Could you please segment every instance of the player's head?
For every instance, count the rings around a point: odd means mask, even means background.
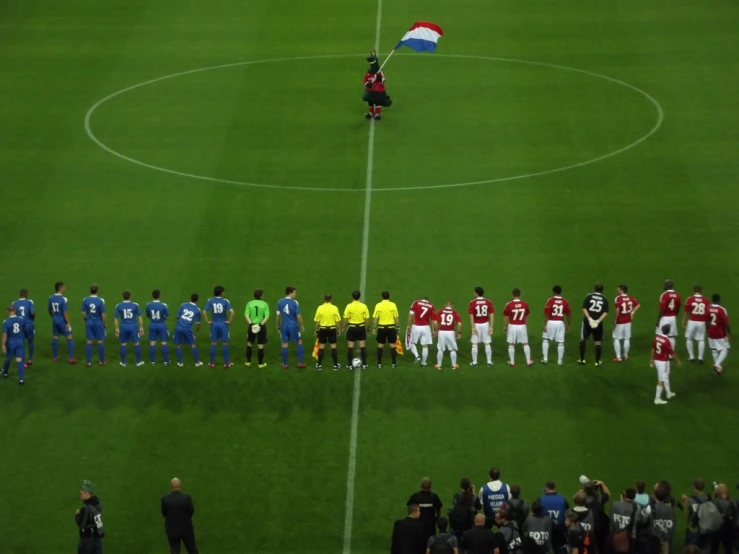
[[[453,306],[453,302],[451,300],[447,300],[445,303],[445,307],[450,308],[454,307]]]
[[[328,293],[327,292],[324,296],[324,302],[326,303],[330,303],[332,300],[332,294]]]
[[[56,282],[54,286],[55,290],[56,293],[60,293],[64,292],[65,288],[65,286],[63,282]]]
[[[124,300],[130,300],[131,296],[131,292],[127,290],[123,292],[123,296],[122,294]]]
[[[213,291],[214,296],[218,297],[222,296],[225,291],[225,288],[221,286],[218,286],[214,287],[214,293]]]
[[[618,286],[618,292],[621,294],[626,294],[628,291],[628,286],[624,284],[622,284]]]
[[[155,289],[152,293],[152,298],[156,300],[160,299],[161,293],[159,289]]]
[[[663,335],[668,335],[671,329],[671,328],[670,324],[664,324],[663,326],[662,324],[661,330]]]
[[[512,296],[517,299],[518,298],[520,298],[521,294],[521,293],[520,289],[516,288],[514,288],[512,292]]]
[[[720,294],[713,294],[712,296],[712,300],[713,304],[720,304],[721,298]]]
[[[190,297],[191,302],[195,303],[196,302],[199,300],[199,295],[196,293],[192,293]]]
[[[89,288],[91,294],[95,295],[98,293],[98,289],[99,290],[97,285],[94,284],[90,286],[90,290]]]
[[[10,316],[11,316],[15,315],[16,311],[14,306],[12,305],[14,304],[10,304],[7,308],[7,311]]]
[[[669,290],[673,289],[674,285],[673,281],[671,279],[667,279],[664,283],[664,290]]]
[[[389,300],[390,296],[390,295],[389,291],[382,291],[381,295],[382,299],[387,300]]]
[[[254,290],[254,298],[257,299],[261,299],[263,295],[264,291],[262,290],[264,289],[258,288]]]
[[[429,301],[429,297],[427,296],[423,296],[421,299],[425,301]]]
[[[696,285],[693,287],[693,291],[696,293],[702,293],[702,288],[700,285]]]
[[[285,288],[285,292],[286,296],[293,297],[295,297],[296,291],[295,287],[289,286]]]
[[[484,295],[484,290],[483,288],[478,286],[474,288],[474,292],[476,296],[481,297]]]
[[[28,296],[28,290],[26,289],[21,289],[19,293],[20,298],[27,298]]]
[[[598,282],[597,282],[594,287],[594,291],[600,293],[602,293],[604,289],[604,285],[602,283]]]
[[[354,290],[351,294],[352,298],[357,301],[361,298],[361,294],[359,290]]]
[[[562,291],[562,287],[560,285],[556,285],[552,288],[552,292],[556,295],[561,295]]]

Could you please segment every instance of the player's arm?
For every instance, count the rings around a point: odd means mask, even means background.
[[[457,337],[458,339],[461,338],[462,332],[463,323],[461,318],[459,318],[459,320],[457,322]]]
[[[66,304],[63,307],[63,316],[67,326],[67,328],[71,328],[71,322],[69,316],[69,315]]]
[[[139,326],[139,331],[140,335],[143,335],[144,333],[143,317],[140,312],[137,318]]]
[[[276,317],[275,315],[276,323],[276,328],[278,332],[280,331],[280,327],[281,313],[279,309],[277,310],[276,311]]]
[[[301,332],[304,331],[304,325],[303,321],[302,314],[297,314],[297,319]]]
[[[598,323],[600,323],[606,319],[608,315],[609,311],[609,306],[607,300],[606,302],[603,311],[600,316],[597,320]]]
[[[270,314],[269,310],[268,305],[265,304],[265,314],[263,319],[260,323],[260,325],[264,326],[267,322],[269,320]]]
[[[472,313],[470,313],[469,316],[470,324],[472,332],[472,335],[476,335],[477,333],[476,326],[475,328],[474,321],[474,317]]]
[[[506,333],[509,323],[510,319],[508,315],[507,316],[505,312],[504,313],[503,321],[504,319],[503,333]]]
[[[489,315],[489,329],[488,333],[491,337],[492,336],[494,332],[494,315],[495,315],[491,307],[491,312]]]
[[[4,331],[2,334],[2,352],[5,353],[7,352],[7,345],[6,347],[7,339],[7,333]]]
[[[249,316],[249,303],[247,303],[244,314],[245,320],[246,322],[249,326],[252,325],[252,322]]]
[[[686,309],[683,311],[683,315],[681,323],[682,327],[686,327],[687,323],[688,313],[688,307],[686,303]]]
[[[120,326],[119,319],[119,311],[116,309],[114,320],[115,336],[119,336],[119,324]]]
[[[229,316],[227,322],[226,320],[227,325],[230,325],[232,322],[234,318],[235,314],[235,312],[233,308],[232,307],[229,311]]]
[[[210,326],[211,322],[208,317],[210,308],[210,303],[208,303],[202,311],[202,318],[206,321],[204,322]]]
[[[677,355],[673,348],[670,355],[671,357],[671,358],[675,360],[675,362],[679,365],[681,365],[681,362],[677,356]]]
[[[621,305],[616,303],[615,306],[615,312],[614,325],[616,325],[617,320],[621,313]]]
[[[36,313],[34,304],[32,302],[30,312],[28,315],[28,316],[33,322],[35,319]]]
[[[201,318],[202,316],[196,312],[196,318],[193,326],[194,330],[194,334],[196,338],[199,333],[201,325]]]
[[[637,311],[640,309],[641,305],[637,302],[635,300],[635,305],[631,313],[632,318],[633,318]]]
[[[586,308],[583,308],[582,311],[586,319],[590,320],[591,318],[590,314],[589,313]]]

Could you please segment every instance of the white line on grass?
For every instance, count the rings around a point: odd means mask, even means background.
[[[348,464],[343,548],[343,554],[351,554],[354,500],[359,412],[361,389],[361,370],[356,370],[354,376]],[[367,163],[361,256],[359,291],[366,294],[367,269],[368,259],[373,173],[374,155],[375,121],[370,119],[369,125]],[[379,51],[381,30],[382,8],[382,0],[377,0],[377,9],[374,48]]]

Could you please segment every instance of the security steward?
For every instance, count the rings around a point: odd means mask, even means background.
[[[337,338],[341,331],[340,328],[341,316],[337,307],[332,304],[332,295],[328,292],[324,297],[324,303],[317,308],[314,320],[316,328],[315,330],[319,346],[318,357],[316,365],[316,369],[321,370],[325,349],[326,342],[330,344],[334,370],[338,370],[342,366],[338,363],[337,342]]]
[[[75,520],[79,530],[78,554],[102,554],[102,540],[104,536],[104,528],[101,515],[102,503],[98,497],[94,495],[94,486],[90,481],[84,480],[79,495],[84,505],[75,511]]]
[[[367,369],[366,334],[370,316],[368,308],[365,304],[360,301],[361,295],[360,291],[356,290],[352,292],[352,301],[346,306],[343,316],[343,328],[346,333],[348,350],[347,355],[348,366],[351,370],[353,359],[355,342],[359,342],[361,357],[362,369]]]
[[[377,337],[378,348],[377,353],[377,367],[382,368],[382,359],[384,346],[386,343],[390,345],[392,364],[393,368],[397,367],[397,354],[395,347],[400,326],[399,321],[399,314],[396,304],[390,300],[390,293],[386,291],[381,292],[382,301],[376,304],[373,314],[374,325],[373,332]]]

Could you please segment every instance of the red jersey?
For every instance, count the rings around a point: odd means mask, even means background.
[[[368,89],[377,92],[385,92],[386,90],[384,83],[385,81],[384,74],[380,72],[376,74],[375,73],[367,72],[364,78],[364,86]]]
[[[410,314],[414,315],[413,325],[420,326],[426,326],[430,325],[431,320],[434,319],[435,309],[432,303],[426,300],[421,299],[414,302],[413,303],[410,308]]]
[[[482,297],[478,297],[469,302],[468,313],[473,316],[473,320],[475,324],[489,322],[489,315],[494,313],[494,307],[491,301]]]
[[[669,337],[660,334],[655,336],[652,347],[654,351],[654,361],[669,361],[674,352]]]
[[[454,331],[457,324],[461,323],[461,317],[459,313],[452,308],[446,307],[445,308],[436,313],[435,319],[439,322],[439,331]]]
[[[635,308],[640,305],[636,299],[627,294],[621,294],[615,299],[614,304],[617,310],[616,324],[626,324],[632,322],[632,315]]]
[[[563,321],[565,315],[571,315],[571,311],[570,306],[567,300],[559,296],[555,296],[550,298],[549,298],[544,309],[544,313],[548,320],[553,321]]]
[[[704,296],[700,294],[695,294],[687,299],[685,305],[685,309],[689,316],[689,321],[708,322],[708,309],[710,306],[709,300]]]
[[[726,309],[716,304],[711,304],[708,308],[707,312],[708,316],[708,326],[707,331],[709,339],[721,339],[727,336],[726,328],[729,323],[729,318]]]
[[[660,295],[660,309],[665,317],[676,317],[681,306],[681,299],[678,293],[673,290],[667,290]]]
[[[509,318],[509,324],[514,325],[525,325],[530,311],[527,303],[519,299],[515,299],[506,304],[503,313],[504,316]]]

